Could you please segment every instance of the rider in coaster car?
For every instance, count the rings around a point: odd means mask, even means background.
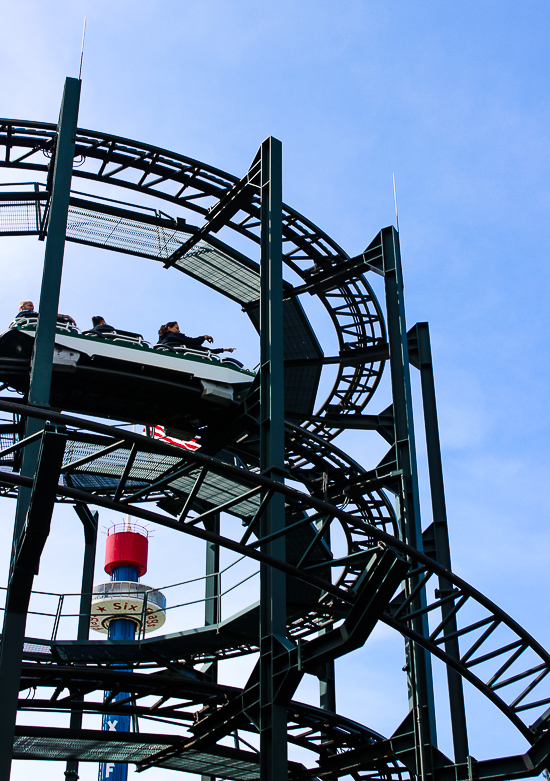
[[[20,302],[18,314],[15,316],[15,320],[31,317],[38,317],[38,312],[34,311],[34,306],[33,302],[29,300]],[[57,316],[57,321],[64,324],[69,323],[76,327],[76,322],[71,316],[58,313]]]
[[[101,334],[107,332],[111,332],[117,329],[107,324],[102,316],[92,316],[92,323],[93,327],[91,330],[96,333]]]
[[[203,342],[213,343],[213,336],[205,335],[194,337],[189,337],[181,333],[177,321],[171,321],[161,326],[158,332],[159,338],[159,344],[164,344],[168,346],[181,346],[193,349],[204,350],[208,349],[211,353],[218,354],[225,352],[234,352],[235,348],[217,348],[213,349],[203,347]]]

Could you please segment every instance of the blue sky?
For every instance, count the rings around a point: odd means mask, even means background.
[[[1,116],[56,122],[64,78],[78,73],[83,16],[88,16],[79,126],[136,139],[182,153],[238,175],[244,173],[262,139],[272,134],[284,142],[284,200],[328,232],[350,255],[361,251],[382,227],[395,222],[392,173],[396,178],[408,324],[428,319],[432,335],[454,570],[485,592],[550,648],[548,603],[546,597],[548,550],[548,340],[550,168],[548,139],[550,6],[544,2],[364,0],[328,1],[189,0],[45,3],[4,3],[0,30]],[[212,333],[238,347],[237,355],[253,366],[257,355],[256,337],[237,309],[182,278],[177,285],[146,260],[133,261],[68,245],[61,305],[84,327],[94,312],[151,338],[159,324],[174,317],[188,333]],[[381,631],[368,651],[339,672],[339,709],[359,719],[366,700],[374,729],[390,733],[403,717],[402,648]],[[0,304],[7,324],[22,297],[38,298],[43,245],[32,239],[4,239]],[[481,726],[472,736],[473,754],[479,758],[523,750],[525,745],[475,702]],[[349,434],[342,443],[366,466],[372,465],[371,443]],[[321,315],[311,314],[329,353],[333,337]],[[430,518],[425,473],[421,465],[424,518]],[[12,507],[2,511],[3,535],[9,540]],[[151,575],[151,585],[162,585],[165,568],[159,564]],[[385,408],[384,397],[373,399],[372,412]],[[13,778],[24,778],[25,765],[18,764]],[[351,669],[365,689],[351,685]],[[381,656],[392,660],[383,671]],[[418,422],[419,453],[424,455]]]

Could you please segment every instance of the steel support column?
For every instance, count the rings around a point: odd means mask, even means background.
[[[91,598],[93,587],[94,570],[96,550],[98,521],[98,512],[92,514],[86,504],[76,504],[74,508],[83,525],[85,543],[78,624],[77,631],[77,640],[87,640],[89,636],[91,605]],[[79,763],[75,760],[68,760],[66,764],[65,777],[68,781],[77,781],[79,777],[78,771]],[[82,711],[72,710],[70,717],[70,729],[78,730],[82,728],[83,715]]]
[[[206,569],[205,596],[205,626],[211,626],[219,623],[221,616],[221,594],[219,570],[220,566],[220,549],[217,543],[206,541]],[[218,513],[205,521],[205,527],[216,534],[220,534],[220,514]],[[218,661],[211,661],[206,674],[210,681],[217,682],[218,674]],[[203,774],[200,781],[216,781],[215,777]]]
[[[331,660],[322,665],[322,670],[318,673],[319,683],[319,703],[321,708],[335,714],[336,710],[336,692],[335,669],[335,661]],[[328,526],[323,536],[325,544],[331,549],[331,537],[330,526]],[[319,635],[329,632],[330,628],[320,630]],[[317,522],[317,528],[320,528],[322,522]]]
[[[284,421],[282,263],[282,147],[280,141],[270,137],[260,147],[261,167],[261,272],[260,318],[260,466],[262,474],[280,482],[284,481]],[[260,744],[260,781],[281,781],[287,778],[287,715],[285,705],[277,701],[274,680],[276,673],[279,639],[286,638],[286,582],[284,573],[262,563],[260,567],[260,706],[259,710]],[[260,538],[283,529],[285,524],[284,497],[276,492],[267,505],[260,522]],[[286,559],[284,536],[280,537],[262,546],[262,551],[282,560]]]
[[[62,464],[66,440],[66,430],[61,427],[57,428],[47,424],[40,443],[36,472],[24,528],[17,541],[12,561],[5,604],[0,663],[0,694],[2,702],[0,713],[0,780],[7,781],[10,777],[20,681],[23,650],[27,615],[34,577],[38,572],[41,555],[50,530],[51,518],[56,497],[57,483]]]
[[[31,373],[31,382],[29,394],[29,403],[38,406],[49,406],[49,400],[54,350],[55,332],[59,303],[69,204],[77,128],[81,83],[78,79],[66,78],[65,87],[59,121],[52,182],[52,188],[39,310],[39,315]]]
[[[81,83],[78,79],[66,78],[57,131],[57,140],[53,164],[52,189],[39,312],[29,391],[29,404],[37,406],[49,406],[49,400],[55,335],[72,173]],[[5,781],[10,777],[12,749],[26,620],[26,613],[35,572],[30,572],[19,578],[17,603],[12,606],[6,605],[4,617],[0,663],[0,681],[2,685],[2,728],[0,732],[0,780]],[[9,586],[13,581],[17,552],[24,533],[32,494],[32,490],[20,488],[15,518]],[[21,472],[26,477],[35,477],[39,454],[39,442],[24,449]],[[28,436],[42,429],[40,421],[28,418],[24,435]]]
[[[404,300],[404,291],[398,233],[393,227],[382,229],[381,235],[387,314],[387,322],[395,432],[395,455],[397,467],[402,476],[401,491],[397,498],[397,511],[402,539],[417,550],[422,550],[422,535],[413,418],[412,399]],[[430,778],[432,771],[432,748],[437,746],[433,683],[430,656],[425,650],[408,640],[406,644],[409,690],[409,702],[414,726],[416,765],[417,774],[423,779]],[[424,636],[429,636],[428,624],[426,614],[419,614],[412,621],[412,628]],[[425,590],[421,588],[412,601],[412,611],[422,610],[426,603]],[[408,593],[415,590],[416,584],[414,577],[407,580]]]
[[[31,371],[28,402],[32,406],[49,407],[55,337],[63,263],[78,117],[81,83],[78,79],[66,78],[57,131],[57,141],[52,161],[51,192],[38,320]],[[24,523],[30,494],[30,490],[21,488],[16,513],[16,534],[20,533]],[[37,447],[32,445],[23,452],[21,474],[33,477],[36,466]],[[26,424],[25,436],[30,436],[41,428],[40,422],[29,417]]]
[[[333,660],[323,665],[323,669],[319,676],[320,707],[330,712],[336,712],[336,693],[335,670],[335,664]]]
[[[412,332],[416,339],[417,356],[411,359],[411,363],[419,368],[420,372],[432,509],[436,560],[446,568],[451,571],[451,560],[439,432],[429,328],[428,323],[424,322],[415,324]],[[462,677],[448,665],[447,672],[451,722],[456,763],[466,762],[468,755],[468,740]],[[459,641],[457,631],[457,622],[452,601],[446,601],[442,606],[442,618],[444,622],[445,650],[456,659],[460,659]],[[452,593],[452,584],[444,578],[439,577],[439,588],[442,597]]]

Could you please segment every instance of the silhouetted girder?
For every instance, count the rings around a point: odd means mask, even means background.
[[[7,201],[35,201],[39,202],[48,200],[50,196],[49,192],[45,190],[22,191],[0,190],[0,203]]]
[[[183,700],[197,703],[212,702],[220,703],[227,697],[236,693],[236,688],[212,683],[202,674],[190,666],[186,667],[182,666],[180,672],[174,673],[167,671],[152,671],[146,667],[142,673],[139,667],[130,672],[114,667],[77,663],[68,664],[48,662],[42,664],[23,662],[20,690],[39,688],[57,688],[60,692],[67,691],[63,697],[57,697],[57,706],[73,708],[73,700],[82,700],[82,708],[95,710],[112,709],[103,702],[83,702],[83,697],[94,692],[115,691],[130,691],[133,699],[154,696],[158,698],[166,697],[173,700]],[[20,700],[20,709],[34,708],[37,706],[30,700]],[[134,712],[135,703],[130,701],[124,705],[127,710]],[[149,712],[154,712],[156,707],[147,705]]]
[[[386,344],[363,348],[357,347],[349,347],[341,350],[338,356],[324,356],[316,358],[307,358],[285,359],[285,367],[290,367],[316,365],[330,365],[339,364],[352,366],[374,361],[386,360],[388,356],[388,348]]]
[[[213,712],[205,711],[203,716],[191,727],[195,737],[187,744],[188,748],[200,748],[218,740],[239,728],[259,729],[260,710],[259,661],[253,669],[246,685],[241,693]],[[274,636],[273,642],[274,672],[273,688],[275,702],[284,705],[288,704],[305,671],[298,669],[298,657],[297,646],[286,637]]]
[[[250,729],[250,718],[245,715],[246,705],[245,691],[241,695],[224,704],[210,715],[210,709],[205,709],[199,714],[198,719],[190,728],[194,733],[204,727],[203,722],[210,724],[210,719],[215,718],[217,724],[209,730],[206,739],[202,735],[197,738],[193,737],[185,739],[174,745],[165,748],[153,754],[147,759],[141,761],[138,766],[139,772],[155,766],[166,767],[167,760],[172,760],[178,757],[184,757],[187,753],[195,751],[206,751],[213,746],[222,738],[238,729]]]
[[[392,550],[382,545],[370,551],[370,559],[358,581],[354,606],[340,626],[312,640],[300,642],[300,647],[285,637],[276,637],[274,649],[274,689],[276,701],[283,705],[288,705],[305,672],[316,673],[318,666],[337,658],[363,645],[385,609],[408,568],[408,564]],[[245,720],[257,725],[259,716],[259,671],[257,663],[241,695],[232,699],[212,713],[206,712],[203,718],[192,727],[196,737],[183,747],[168,749],[165,754],[193,748],[201,748],[219,740],[241,726]]]
[[[59,473],[61,468],[67,436],[65,429],[46,424],[41,439],[39,458],[36,473],[31,492],[29,508],[24,528],[15,551],[13,569],[7,605],[8,609],[16,609],[19,597],[17,585],[20,573],[25,579],[28,573],[37,574],[42,551],[50,531],[51,517],[55,501]]]
[[[308,418],[308,423],[317,423],[340,429],[349,429],[372,430],[377,431],[389,444],[394,444],[395,440],[393,425],[393,416],[391,407],[379,414],[366,414],[351,412],[340,411],[337,405],[330,405],[326,414],[322,416],[317,415],[313,415]]]
[[[202,239],[206,239],[210,233],[217,233],[226,222],[232,219],[245,203],[248,203],[259,190],[261,169],[259,160],[256,160],[244,177],[231,187],[229,191],[221,197],[218,203],[208,209],[208,221],[201,229],[170,256],[165,264],[165,269],[172,265]]]
[[[351,749],[340,753],[328,753],[321,757],[318,763],[320,767],[296,773],[288,778],[292,781],[304,781],[311,778],[332,779],[350,775],[355,778],[362,779],[364,772],[368,778],[374,769],[379,768],[381,764],[402,762],[401,758],[395,750],[393,740],[383,739],[369,745]],[[396,768],[401,778],[405,775],[402,769]]]
[[[380,546],[369,552],[371,558],[354,587],[357,597],[349,613],[341,625],[305,643],[302,650],[302,665],[310,672],[314,667],[339,657],[363,646],[408,570],[409,564],[392,549]]]
[[[293,290],[291,295],[300,295],[304,293],[317,294],[336,288],[340,284],[371,269],[379,260],[381,256],[379,248],[371,246],[363,253],[353,258],[338,258],[342,262],[327,267],[323,266],[308,270],[309,281]]]
[[[400,475],[397,473],[372,470],[354,476],[344,472],[331,483],[330,488],[330,500],[336,504],[341,502],[353,500],[360,508],[366,493],[372,498],[374,492],[392,485],[395,489],[396,481]]]
[[[371,474],[380,481],[380,485],[394,494],[398,494],[401,488],[403,475],[398,466],[395,450],[395,445],[387,451],[374,470],[371,470]]]
[[[415,715],[412,709],[407,715],[402,723],[395,732],[389,742],[394,756],[407,767],[413,776],[418,778],[423,776],[423,772],[421,764],[427,754],[430,758],[430,771],[429,776],[432,777],[432,768],[439,765],[450,763],[450,760],[431,744],[424,745],[421,758],[414,727]]]
[[[14,527],[12,555],[6,595],[1,643],[1,668],[3,705],[2,714],[2,751],[0,755],[3,777],[9,778],[11,763],[11,753],[17,709],[17,700],[26,622],[34,577],[38,571],[41,555],[50,530],[52,512],[56,497],[56,490],[66,439],[66,430],[46,424],[39,445],[33,443],[27,453],[29,457],[28,472],[34,473],[34,477],[25,477],[27,491],[23,497],[19,494],[16,519]],[[32,417],[30,431],[37,432],[41,425],[40,420]]]
[[[473,757],[466,763],[454,764],[450,762],[445,766],[437,767],[434,772],[434,781],[469,781],[473,778],[480,781],[509,781],[522,778],[537,776],[541,774],[543,770],[547,769],[547,760],[535,763],[533,759],[537,754],[531,749],[522,755],[516,755],[493,759],[476,761]]]
[[[361,747],[355,748],[339,753],[326,753],[318,762],[318,767],[296,772],[295,774],[289,774],[289,781],[306,781],[306,779],[326,779],[330,781],[335,778],[352,775],[355,779],[371,778],[373,771],[378,770],[386,764],[391,769],[391,765],[396,763],[390,740],[385,739]],[[398,779],[409,778],[409,773],[402,768],[395,767],[396,775]]]
[[[397,607],[398,613],[385,615],[382,620],[415,642],[422,643],[430,652],[455,669],[489,698],[515,725],[531,743],[536,739],[536,734],[521,719],[538,709],[550,701],[536,688],[550,669],[550,656],[529,635],[502,611],[473,588],[426,556],[408,548],[376,527],[369,527],[359,519],[314,497],[306,499],[317,512],[327,513],[342,521],[352,530],[356,527],[372,537],[386,542],[417,562],[422,572],[417,568],[415,576],[423,579],[443,576],[461,593],[442,596],[426,605],[426,612],[440,608],[442,599],[455,599],[463,655],[462,660],[453,659],[441,649],[444,642],[443,625],[439,625],[428,639],[420,637],[411,630],[409,624],[410,608],[403,602]],[[56,489],[61,496],[120,510],[124,505],[59,485]],[[103,434],[114,435],[110,427],[35,409],[34,415],[76,426],[85,426]],[[486,681],[479,674],[483,667],[480,661],[495,659],[502,672]],[[130,508],[132,513],[147,520],[153,520],[178,529],[177,524],[169,523],[165,517],[137,508]],[[461,606],[473,602],[483,621],[468,621],[468,612],[462,613]],[[160,453],[173,453],[174,449],[167,445],[149,440],[144,446]],[[511,636],[501,646],[493,644],[493,629],[504,630]],[[31,481],[5,472],[2,478],[6,483],[32,485]],[[10,412],[30,412],[26,406],[2,402],[1,406]],[[195,453],[188,453],[188,460],[215,465],[215,461]],[[131,442],[141,442],[145,439],[130,432],[122,434]],[[520,664],[518,675],[505,672],[515,660]],[[517,656],[524,650],[535,655],[535,663]],[[537,720],[537,734],[546,729],[547,719]],[[233,541],[218,537],[208,538],[233,547]],[[522,682],[525,688],[523,694],[517,695],[516,683]],[[279,490],[294,496],[294,490],[285,485]],[[205,532],[199,529],[189,529],[194,535],[204,537]],[[223,469],[231,473],[237,468],[224,464]],[[479,626],[484,630],[480,639]],[[259,476],[258,481],[268,483]],[[347,588],[353,585],[353,577]],[[118,430],[115,436],[122,436]]]
[[[434,781],[469,781],[473,778],[480,781],[504,781],[538,775],[547,768],[550,745],[550,736],[546,733],[523,755],[508,756],[496,759],[478,761],[470,756],[466,762],[454,763],[438,751],[434,751],[434,770],[433,775]],[[405,752],[408,754],[412,772],[418,774],[410,747],[407,747],[407,730],[411,729],[412,713],[405,720],[388,742],[391,746],[396,757],[403,761]]]
[[[536,752],[534,747],[524,754],[480,761],[470,758],[469,762],[454,764],[441,753],[437,751],[436,764],[433,769],[433,781],[501,781],[538,776],[545,768],[544,762],[535,763]],[[319,761],[319,767],[303,771],[299,770],[294,774],[289,774],[290,781],[304,781],[315,778],[324,779],[332,779],[350,775],[357,779],[370,778],[373,771],[380,767],[380,763],[387,763],[390,757],[394,757],[395,761],[402,760],[394,749],[399,747],[399,740],[388,739],[340,753],[323,757]],[[400,778],[407,778],[407,773],[396,768],[397,774]]]

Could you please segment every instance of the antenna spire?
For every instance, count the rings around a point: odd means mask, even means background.
[[[393,180],[394,202],[395,206],[396,222],[396,227],[398,233],[399,231],[398,208],[397,205],[396,184],[395,174],[393,171]]]
[[[87,17],[86,16],[84,17],[82,37],[81,50],[80,59],[79,75],[78,77],[80,81],[81,79],[82,67],[83,61],[84,45],[85,41],[86,21]]]

